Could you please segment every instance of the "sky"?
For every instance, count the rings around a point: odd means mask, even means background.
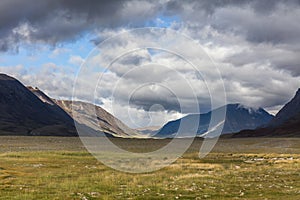
[[[241,0],[173,1],[169,0],[149,1],[144,0],[106,1],[89,0],[85,1],[73,0],[45,0],[41,1],[25,0],[1,0],[0,5],[0,72],[8,74],[20,80],[23,84],[37,87],[53,98],[62,99],[72,99],[75,81],[81,81],[81,87],[76,87],[76,100],[90,101],[93,96],[93,101],[113,114],[131,127],[160,126],[169,120],[176,119],[190,113],[205,112],[211,109],[210,91],[217,95],[225,91],[227,103],[239,103],[256,108],[262,107],[274,114],[293,97],[300,85],[300,2],[296,0],[278,1],[254,0]],[[163,49],[147,48],[137,49],[122,56],[123,49],[134,49],[138,44],[159,45],[163,47],[171,47],[181,52],[181,55]],[[165,29],[159,34],[136,31],[146,27],[155,27]],[[201,63],[196,70],[187,62],[186,57],[193,62]],[[82,68],[93,65],[93,70],[85,74]],[[200,57],[194,46],[199,45],[203,51]],[[188,38],[184,42],[180,36],[173,35],[175,32]],[[215,67],[219,70],[221,78],[215,75]],[[96,90],[93,95],[87,88]],[[106,67],[117,57],[109,68]],[[198,75],[199,70],[205,77]]]

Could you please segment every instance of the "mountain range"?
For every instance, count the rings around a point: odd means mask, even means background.
[[[111,136],[124,137],[131,135],[137,135],[138,132],[128,127],[119,120],[98,106],[83,102],[73,102],[69,101],[52,99],[37,88],[30,87],[26,87],[17,80],[4,74],[0,74],[0,135],[25,135],[54,136],[77,136],[77,131],[74,122],[73,115],[81,115],[75,121],[77,125],[89,134],[106,134]],[[73,114],[71,107],[73,104]],[[96,111],[96,115],[92,114]]]
[[[4,74],[0,74],[0,135],[61,136],[78,136],[77,130],[80,129],[85,134],[107,135],[113,137],[139,138],[150,137],[163,138],[178,137],[191,137],[191,133],[195,133],[199,136],[204,136],[209,135],[212,129],[218,129],[224,125],[221,133],[231,137],[258,137],[262,136],[281,137],[300,137],[300,88],[296,93],[295,97],[278,112],[275,117],[271,115],[262,108],[253,108],[238,104],[230,104],[202,114],[190,114],[180,119],[168,122],[161,128],[131,129],[111,114],[100,107],[89,103],[79,101],[59,100],[53,99],[49,97],[38,88],[26,87],[16,79]],[[208,127],[212,116],[216,116],[220,118],[220,122],[213,125],[216,127]],[[225,118],[221,119],[222,113],[226,112]]]
[[[162,127],[155,135],[157,137],[174,137],[178,136],[178,132],[180,137],[192,137],[191,133],[196,132],[198,136],[205,135],[208,131],[211,120],[212,115],[222,116],[222,112],[226,112],[223,130],[222,129],[222,134],[238,132],[245,129],[255,129],[259,127],[263,126],[269,123],[274,117],[261,108],[254,109],[240,104],[228,104],[228,105],[221,107],[209,112],[201,114],[194,114],[188,115],[180,119],[173,121],[169,122]],[[184,124],[184,128],[179,126]],[[179,132],[179,127],[181,128]],[[222,121],[219,122],[222,123]]]

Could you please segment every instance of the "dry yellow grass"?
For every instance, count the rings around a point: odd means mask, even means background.
[[[213,152],[203,159],[198,159],[198,140],[191,148],[187,154],[171,165],[161,170],[152,173],[138,174],[131,174],[115,171],[103,165],[82,148],[80,142],[73,138],[36,138],[30,142],[27,137],[23,143],[21,138],[5,139],[0,142],[2,147],[0,155],[0,199],[67,199],[146,199],[254,199],[287,199],[296,200],[300,199],[300,140],[286,140],[290,145],[288,149],[269,146],[257,147],[260,142],[240,140],[225,140],[220,142]],[[38,149],[33,149],[32,141],[45,145]],[[242,153],[232,149],[233,143],[236,149],[248,147]],[[126,141],[122,139],[120,146],[125,145]],[[160,145],[153,143],[151,149]],[[18,147],[18,143],[22,144],[22,151]],[[231,147],[225,150],[225,146]],[[55,151],[56,146],[60,147]],[[268,144],[273,144],[270,140]],[[61,141],[59,144],[54,142]]]

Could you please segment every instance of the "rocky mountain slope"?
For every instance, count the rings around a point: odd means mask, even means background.
[[[78,123],[83,124],[89,127],[99,131],[104,132],[113,136],[120,137],[138,137],[140,136],[139,132],[130,128],[118,119],[100,107],[89,103],[77,101],[74,102],[66,100],[54,100],[54,102],[74,118]]]
[[[85,135],[94,134],[98,134],[98,135],[102,132],[109,135],[117,137],[129,137],[138,136],[139,134],[138,132],[130,128],[123,123],[112,115],[100,107],[89,103],[78,101],[73,102],[69,100],[58,100],[49,98],[48,96],[37,88],[29,87],[28,88],[43,102],[54,106],[65,112],[70,116],[77,122],[77,129],[80,125],[82,131],[79,133]]]

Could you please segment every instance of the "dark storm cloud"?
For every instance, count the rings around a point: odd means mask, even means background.
[[[97,29],[120,27],[134,27],[143,26],[148,20],[155,20],[156,16],[171,15],[175,15],[180,17],[184,21],[193,21],[205,25],[210,23],[217,29],[229,31],[234,31],[238,34],[245,34],[248,40],[254,42],[294,42],[298,42],[300,30],[298,23],[299,19],[299,12],[294,13],[296,16],[289,14],[289,8],[299,7],[299,1],[295,0],[283,1],[272,1],[256,0],[250,1],[242,0],[236,1],[230,0],[184,1],[168,1],[164,2],[152,1],[138,1],[130,0],[126,1],[92,0],[83,1],[79,0],[45,0],[41,1],[27,0],[1,0],[0,5],[0,50],[5,51],[12,49],[17,49],[18,45],[24,42],[33,43],[40,42],[50,44],[72,40],[84,33]],[[256,12],[259,16],[246,16],[233,10],[230,12],[231,8],[242,7],[248,7]],[[276,20],[265,18],[275,12],[280,5],[284,5],[286,9],[286,13],[278,13]],[[215,16],[219,10],[224,8],[227,9],[227,13],[222,12]],[[212,21],[218,16],[220,17],[216,22]],[[291,24],[287,23],[288,20]]]
[[[241,0],[237,1],[231,0],[224,1],[216,0],[210,1],[185,1],[185,4],[180,1],[171,1],[166,4],[166,14],[171,15],[179,15],[184,22],[197,24],[197,27],[205,26],[209,25],[213,27],[217,30],[226,33],[232,33],[244,36],[249,42],[258,43],[268,42],[276,44],[281,43],[292,43],[297,42],[299,45],[300,41],[299,37],[300,31],[299,21],[300,19],[300,1],[298,0],[277,1],[265,0]]]
[[[12,49],[17,48],[18,44],[25,41],[30,43],[41,42],[49,44],[54,44],[74,39],[84,32],[99,28],[110,28],[127,25],[137,26],[143,24],[145,20],[152,18],[159,10],[159,4],[151,4],[146,1],[141,2],[133,1],[105,1],[89,0],[85,1],[77,0],[45,0],[41,1],[27,0],[4,0],[0,2],[0,50],[5,51]]]
[[[300,76],[300,65],[299,67],[300,59],[299,54],[300,54],[299,50],[287,49],[282,48],[280,49],[274,48],[274,46],[268,45],[260,45],[258,46],[254,46],[247,50],[242,51],[226,58],[225,61],[232,64],[236,66],[244,66],[244,65],[257,63],[258,64],[268,64],[275,69],[289,71],[294,77]]]
[[[298,22],[300,18],[300,11],[299,6],[287,4],[279,4],[274,8],[273,12],[268,11],[256,13],[254,9],[252,12],[251,8],[241,9],[234,7],[230,7],[224,8],[219,10],[215,13],[214,18],[211,23],[213,27],[221,31],[230,32],[235,34],[242,35],[249,41],[255,43],[264,43],[264,42],[276,44],[288,43],[289,44],[300,43],[298,35],[300,34],[300,27]]]
[[[132,95],[129,102],[132,105],[138,108],[141,108],[146,111],[152,110],[152,108],[155,108],[155,105],[160,105],[163,110],[159,110],[161,111],[165,110],[172,111],[179,111],[181,110],[179,102],[175,95],[171,95],[167,93],[159,94],[149,91],[147,92],[142,92],[144,93],[137,95],[139,94]],[[160,109],[160,107],[157,108]]]
[[[300,2],[299,0],[285,0],[287,1],[281,0],[276,1],[270,0],[203,0],[205,1],[189,0],[184,1],[178,0],[174,0],[172,1],[168,1],[166,4],[165,9],[165,13],[168,14],[172,15],[176,13],[179,14],[183,13],[186,8],[186,4],[187,5],[191,4],[194,9],[194,11],[203,11],[211,15],[212,14],[216,11],[216,9],[227,7],[241,7],[248,6],[252,8],[258,13],[262,13],[267,14],[271,12],[275,9],[277,5],[283,3],[287,5],[294,6],[298,6]],[[196,13],[189,13],[195,15],[196,18]]]

